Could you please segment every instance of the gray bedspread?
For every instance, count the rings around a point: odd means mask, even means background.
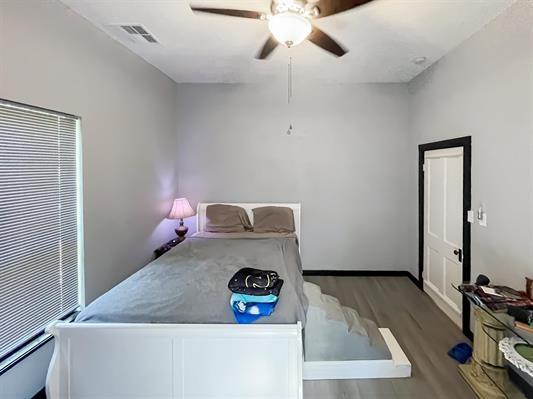
[[[227,287],[228,281],[237,270],[244,267],[273,270],[277,272],[284,281],[277,307],[271,316],[261,318],[255,323],[294,323],[298,321],[305,323],[307,300],[303,292],[303,279],[301,273],[301,264],[296,239],[292,238],[230,239],[213,239],[192,237],[143,268],[87,306],[76,318],[76,322],[162,323],[236,323],[229,302],[231,293]]]

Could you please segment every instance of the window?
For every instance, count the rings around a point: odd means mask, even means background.
[[[47,324],[56,319],[65,317],[74,311],[81,303],[80,276],[82,260],[81,227],[80,150],[79,118],[72,116],[0,100],[0,361],[4,360],[35,337],[42,333]]]

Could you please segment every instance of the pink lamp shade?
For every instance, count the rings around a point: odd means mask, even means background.
[[[177,240],[180,242],[184,240],[186,235],[188,231],[188,227],[183,224],[183,218],[194,216],[195,212],[190,205],[186,198],[179,198],[174,200],[173,205],[168,217],[170,219],[180,219],[179,227],[175,231],[178,236]]]
[[[181,219],[193,216],[195,215],[195,212],[191,206],[186,198],[179,198],[174,200],[173,205],[168,217],[170,219]]]

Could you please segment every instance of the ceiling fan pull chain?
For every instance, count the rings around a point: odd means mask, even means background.
[[[291,102],[292,96],[292,57],[289,56],[288,71],[288,104],[292,103]]]
[[[287,85],[287,92],[288,104],[290,104],[291,96],[291,72],[290,55],[289,57],[288,67],[288,71],[287,80],[288,78]]]
[[[288,105],[290,105],[292,96],[292,58],[293,57],[289,56],[288,67],[288,83],[287,87],[288,101]],[[287,135],[291,135],[292,133],[293,127],[291,122],[287,131]],[[288,107],[289,113],[290,115],[290,107]]]
[[[291,104],[292,94],[292,57],[289,57],[289,62],[287,65],[287,104]]]

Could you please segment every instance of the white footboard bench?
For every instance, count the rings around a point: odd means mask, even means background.
[[[302,399],[302,347],[301,324],[285,325],[135,324],[66,323],[58,322],[49,327],[48,331],[55,336],[55,349],[47,378],[46,391],[48,399],[115,399],[119,398],[168,399],[192,398],[197,399],[225,398],[238,399]]]

